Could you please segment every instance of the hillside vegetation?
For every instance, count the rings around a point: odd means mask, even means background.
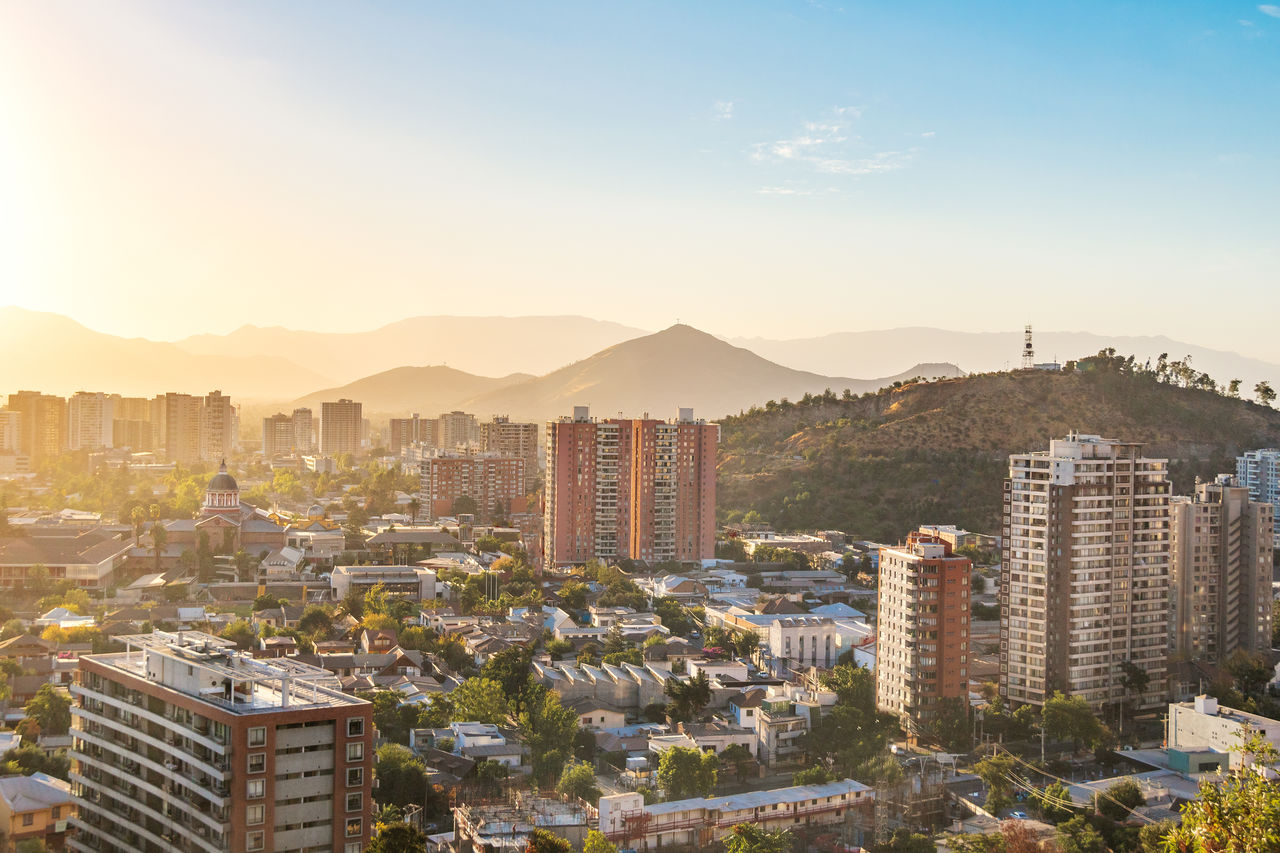
[[[1242,450],[1280,445],[1280,411],[1212,391],[1212,381],[1146,369],[1120,357],[1099,356],[1068,364],[1068,372],[1019,371],[911,384],[857,397],[807,396],[797,403],[775,402],[723,420],[718,499],[722,518],[730,521],[753,509],[781,529],[835,528],[873,539],[896,539],[920,523],[951,523],[990,533],[998,530],[1002,482],[1010,453],[1047,450],[1049,440],[1074,431],[1145,443],[1147,454],[1170,458],[1176,493],[1190,493],[1196,477],[1234,471],[1234,458]]]

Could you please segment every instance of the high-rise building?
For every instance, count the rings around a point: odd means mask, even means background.
[[[294,445],[299,453],[312,453],[315,449],[315,437],[313,417],[311,409],[307,408],[299,408],[294,410],[291,417],[294,428]]]
[[[1273,530],[1273,543],[1276,548],[1280,548],[1280,449],[1271,448],[1250,451],[1237,458],[1237,483],[1247,489],[1253,500],[1268,503],[1273,506],[1274,525]]]
[[[693,419],[691,409],[681,409],[678,419],[669,422],[650,419],[591,419],[587,407],[575,407],[574,415],[547,424],[547,456],[544,525],[547,566],[627,558],[652,564],[670,561],[695,561],[714,556],[715,510],[715,480],[718,426]]]
[[[320,452],[327,454],[347,453],[356,454],[361,450],[361,438],[364,428],[361,403],[345,399],[334,402],[322,402],[321,407],[320,440]]]
[[[111,394],[113,417],[112,438],[114,447],[128,448],[134,451],[148,451],[156,449],[156,428],[152,422],[153,410],[153,401],[146,398],[128,397]]]
[[[442,413],[436,421],[437,425],[437,446],[446,450],[450,450],[468,447],[479,442],[479,429],[475,415],[459,411],[454,411],[447,413]]]
[[[968,702],[969,617],[972,565],[969,559],[952,554],[951,546],[939,538],[922,532],[912,532],[904,546],[881,548],[879,560],[876,678],[876,701],[878,709],[897,715],[911,738],[932,732],[939,718],[940,700],[949,697]]]
[[[236,442],[237,426],[237,416],[230,399],[219,391],[212,391],[203,398],[200,416],[199,458],[205,461],[215,462],[226,458],[231,455]]]
[[[1170,539],[1170,489],[1167,460],[1143,457],[1141,445],[1074,433],[1064,440],[1052,440],[1050,451],[1013,455],[1004,485],[1000,685],[1002,694],[1010,703],[1040,706],[1056,691],[1083,697],[1095,710],[1129,701],[1140,707],[1157,707],[1166,700],[1169,629]],[[1131,696],[1124,685],[1129,667],[1141,668],[1150,679],[1145,694]]]
[[[68,402],[68,449],[73,450],[97,450],[114,447],[114,399],[107,394],[81,391],[73,395]]]
[[[295,437],[294,423],[291,416],[282,413],[278,413],[270,417],[264,418],[262,424],[262,455],[269,459],[273,457],[287,455],[293,452]]]
[[[540,473],[538,435],[538,425],[534,423],[525,423],[511,422],[507,416],[495,416],[492,420],[479,426],[480,444],[484,451],[509,456],[519,457],[525,460],[526,483],[529,488],[535,487]]]
[[[64,398],[31,391],[20,391],[9,395],[8,402],[9,409],[20,413],[20,452],[29,456],[33,467],[43,460],[54,458],[66,448],[67,404]]]
[[[391,418],[389,425],[388,448],[391,455],[400,457],[407,448],[422,441],[423,427],[426,422],[421,418],[418,413],[414,413],[410,418]]]
[[[186,394],[169,392],[163,396],[162,426],[164,438],[163,446],[168,461],[182,464],[190,464],[201,460],[201,438],[202,402],[201,398]]]
[[[79,851],[201,851],[205,853],[269,851],[338,851],[360,853],[371,838],[372,705],[341,692],[336,678],[325,670],[287,658],[255,659],[222,639],[197,632],[157,633],[118,637],[126,652],[81,656],[73,693],[72,791],[78,810],[68,848]]]
[[[474,501],[477,518],[484,524],[512,512],[525,511],[524,461],[517,457],[508,457],[489,454],[467,454],[445,451],[436,451],[422,457],[419,463],[421,485],[420,489],[425,509],[431,519],[455,513],[455,502],[464,496]]]
[[[22,416],[20,412],[5,408],[0,410],[0,453],[7,454],[19,454],[22,450],[22,439],[21,424]]]
[[[1212,483],[1197,483],[1195,496],[1172,498],[1173,650],[1184,658],[1221,662],[1239,648],[1249,652],[1269,652],[1271,647],[1272,610],[1273,506],[1253,499],[1246,488],[1236,485],[1230,475],[1222,475]]]

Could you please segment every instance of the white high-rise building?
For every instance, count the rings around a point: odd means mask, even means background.
[[[73,395],[68,402],[68,447],[72,450],[97,450],[114,447],[113,435],[114,401],[108,394],[81,391]]]
[[[312,409],[307,408],[299,408],[294,410],[291,416],[294,430],[294,446],[299,453],[310,453],[315,450],[314,425]]]
[[[1237,458],[1237,483],[1248,490],[1252,500],[1272,504],[1274,518],[1273,541],[1275,547],[1280,548],[1280,449],[1268,448],[1248,452]]]
[[[1085,698],[1096,710],[1128,701],[1139,707],[1159,707],[1166,699],[1170,612],[1170,487],[1167,460],[1143,457],[1141,445],[1074,433],[1065,440],[1052,440],[1050,451],[1013,455],[1004,488],[1000,692],[1010,703],[1040,705],[1056,691]],[[1150,680],[1142,696],[1130,696],[1123,683],[1129,666],[1140,668]]]

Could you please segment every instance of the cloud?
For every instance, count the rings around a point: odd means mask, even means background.
[[[1244,19],[1239,19],[1237,22],[1239,26],[1247,28],[1255,26],[1254,22]]]
[[[931,138],[936,135],[936,131],[926,131],[928,132],[923,132],[919,135],[923,138]]]
[[[851,107],[834,107],[820,119],[803,122],[796,135],[775,141],[757,143],[750,148],[749,157],[754,162],[802,166],[819,174],[854,177],[883,173],[904,168],[914,156],[917,149],[875,151],[868,153],[868,148],[861,136],[852,130],[853,121],[861,117],[861,108]],[[802,194],[790,188],[767,187],[759,192],[767,194]],[[920,135],[927,138],[934,135],[933,130]]]
[[[732,119],[734,114],[734,101],[717,101],[713,106],[712,110],[714,119],[722,121]]]
[[[1276,18],[1280,18],[1280,6],[1274,5],[1264,4],[1258,6],[1257,9],[1264,14]]]

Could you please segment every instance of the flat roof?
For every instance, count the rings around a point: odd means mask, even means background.
[[[650,814],[663,814],[699,809],[722,811],[736,811],[813,799],[871,791],[869,786],[851,779],[844,779],[818,785],[793,786],[711,798],[697,798],[647,805],[643,809]]]

